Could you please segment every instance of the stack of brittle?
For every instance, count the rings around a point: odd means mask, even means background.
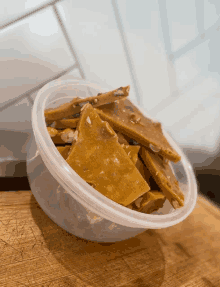
[[[115,202],[136,211],[146,213],[151,213],[162,207],[167,198],[175,209],[184,206],[184,195],[175,176],[172,171],[169,162],[177,162],[181,159],[178,153],[174,150],[165,137],[162,130],[161,123],[153,121],[149,118],[143,115],[128,99],[130,87],[128,86],[104,93],[100,93],[95,96],[83,99],[79,98],[75,98],[70,102],[62,105],[54,109],[49,109],[45,110],[45,118],[48,131],[59,152],[70,166],[77,172],[77,174],[98,191]]]

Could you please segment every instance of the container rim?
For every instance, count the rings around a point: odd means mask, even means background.
[[[59,79],[46,84],[38,93],[35,99],[32,111],[32,126],[35,139],[39,152],[46,166],[57,181],[73,198],[79,202],[86,208],[104,218],[118,224],[134,228],[146,228],[157,229],[172,226],[184,220],[193,210],[196,204],[197,196],[197,186],[193,170],[188,160],[182,150],[177,145],[173,139],[164,131],[164,133],[170,143],[177,151],[181,156],[181,162],[186,173],[188,184],[188,192],[186,196],[184,207],[176,210],[171,213],[163,215],[145,214],[131,210],[116,203],[106,197],[93,188],[80,177],[67,163],[60,154],[53,143],[47,131],[44,115],[44,111],[46,106],[46,102],[50,99],[51,93],[56,91],[59,88],[66,87],[67,85],[75,87],[75,88],[81,86],[94,88],[99,92],[106,92],[107,90],[95,83],[89,81],[76,79],[61,80]],[[146,111],[143,111],[139,106],[138,108],[146,115]]]

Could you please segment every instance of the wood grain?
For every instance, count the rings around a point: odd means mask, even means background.
[[[87,241],[76,237],[66,232],[51,221],[38,205],[30,191],[20,191],[18,192],[0,192],[0,286],[8,287],[15,286],[35,286],[56,287],[65,286],[88,287],[94,286],[101,287],[118,286],[123,287],[195,287],[220,287],[220,210],[203,198],[199,197],[195,210],[186,220],[176,226],[159,230],[148,230],[134,238],[125,241],[112,244],[103,244]]]

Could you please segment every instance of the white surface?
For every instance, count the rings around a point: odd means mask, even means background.
[[[171,92],[169,84],[167,61],[163,40],[160,21],[159,9],[157,1],[139,1],[139,5],[134,1],[128,1],[122,0],[117,2],[120,11],[132,57],[135,64],[135,68],[141,91],[143,107],[147,110],[151,109],[163,99],[167,97]]]
[[[174,1],[176,0],[168,0],[166,1],[168,21],[170,30],[171,46],[173,51],[175,51],[189,42],[198,35],[198,32],[196,20],[196,1],[194,0]]]
[[[129,72],[118,29],[114,17],[112,6],[110,0],[103,1],[99,0],[91,1],[87,0],[79,1],[72,1],[66,0],[57,4],[57,6],[71,38],[73,45],[76,50],[85,72],[87,79],[103,83],[110,87],[115,88],[132,84]]]
[[[207,29],[213,25],[218,19],[220,15],[220,4],[219,0],[204,0],[204,25],[205,29]]]
[[[47,8],[4,29],[0,33],[0,107],[49,78],[66,68],[72,65],[74,61],[65,40],[54,14],[51,8]]]
[[[219,122],[220,118],[219,114],[220,106],[220,79],[216,79],[211,77],[205,79],[202,83],[184,94],[177,100],[159,112],[156,116],[171,133],[175,140],[183,146],[191,147],[198,150],[200,149],[207,153],[214,153],[219,147],[219,139],[220,129]]]
[[[5,109],[0,112],[0,130],[8,130],[15,131],[30,132],[32,128],[30,118],[31,120],[31,106],[32,108],[31,102],[27,99],[29,98],[24,98],[13,105]]]
[[[75,69],[71,71],[72,72],[67,73],[63,76],[58,79],[62,80],[65,80],[67,78],[72,77],[81,79],[81,77],[80,73],[78,69]],[[36,97],[38,92],[39,92],[39,90],[30,95],[30,97],[32,100],[33,101],[34,101]]]
[[[32,132],[31,121],[31,109],[32,105],[28,98],[24,98],[16,103],[16,104],[9,107],[0,112],[0,136],[1,140],[0,147],[0,176],[25,176],[26,170],[23,165],[19,165],[20,161],[26,161],[27,146],[30,136]]]
[[[30,12],[39,7],[51,2],[50,0],[8,0],[6,1],[2,0],[0,3],[0,26],[8,23],[13,20],[26,14]]]
[[[205,75],[203,76],[208,77],[212,76],[209,71],[210,67],[210,61],[211,57],[217,54],[211,55],[211,53],[215,53],[215,50],[211,49],[209,40],[206,40],[206,41],[199,45],[195,48],[191,50],[186,54],[179,58],[175,61],[176,77],[177,86],[180,90],[188,83],[192,80],[198,75]],[[217,44],[218,46],[220,42],[218,39]]]

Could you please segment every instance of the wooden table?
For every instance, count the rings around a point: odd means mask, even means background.
[[[52,287],[68,286],[87,287],[91,286],[106,287],[110,286],[137,287],[166,287],[209,287],[220,286],[220,210],[201,197],[198,200],[195,210],[185,221],[175,226],[161,230],[148,230],[134,238],[122,242],[111,244],[102,244],[86,241],[69,234],[50,220],[41,209],[29,191],[20,191],[18,192],[0,192],[0,286],[43,286]]]

